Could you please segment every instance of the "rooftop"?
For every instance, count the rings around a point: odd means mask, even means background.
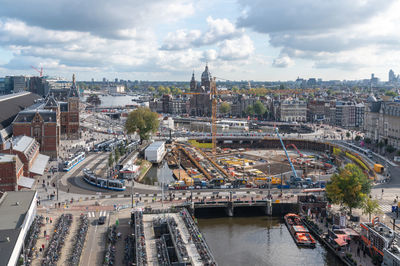
[[[147,147],[146,149],[147,151],[158,150],[160,146],[164,145],[166,143],[161,141],[157,141],[155,142],[154,142]]]
[[[15,158],[16,155],[10,154],[8,154],[0,153],[0,163],[2,163],[13,162]]]
[[[12,140],[13,142],[13,150],[14,150],[25,153],[30,146],[35,142],[35,139],[27,136],[17,136]]]
[[[12,122],[19,112],[32,105],[38,100],[42,98],[39,95],[28,92],[19,92],[21,93],[7,94],[9,95],[0,96],[0,129],[8,127]]]
[[[27,211],[28,211],[31,204],[36,194],[36,191],[19,191],[17,192],[8,192],[3,195],[4,199],[0,200],[0,231],[3,230],[17,229],[20,228],[24,220]]]
[[[0,255],[1,259],[0,261],[0,265],[7,265],[10,259],[12,253],[16,245],[17,240],[20,234],[25,217],[36,195],[36,191],[21,191],[17,192],[7,192],[0,195]]]

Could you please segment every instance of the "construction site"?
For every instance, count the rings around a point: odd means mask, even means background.
[[[174,143],[169,146],[166,158],[168,165],[173,171],[176,182],[169,187],[172,189],[229,188],[252,187],[258,187],[262,188],[271,187],[283,188],[298,187],[304,188],[323,187],[325,182],[336,169],[336,162],[329,149],[325,150],[317,145],[313,147],[318,149],[299,150],[296,145],[292,143],[280,149],[270,147],[264,142],[264,147],[255,143],[248,143],[247,147],[240,148],[226,147],[222,145],[216,149],[215,156],[212,152],[212,143],[200,143],[195,140],[188,143]],[[279,144],[279,140],[275,140],[272,144]],[[238,146],[246,146],[242,141]],[[254,145],[259,147],[250,147]]]

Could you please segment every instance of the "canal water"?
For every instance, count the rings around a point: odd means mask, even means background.
[[[122,107],[127,105],[138,104],[135,102],[131,100],[133,100],[137,99],[137,96],[123,95],[125,96],[116,96],[108,95],[102,96],[104,95],[99,95],[99,97],[101,101],[100,107]],[[85,97],[84,100],[85,102],[87,97]]]
[[[164,161],[158,165],[153,164],[153,165],[147,173],[143,179],[143,184],[153,185],[157,182],[160,186],[161,183],[170,184],[173,180],[174,182],[173,174],[172,170],[168,167],[168,164]]]
[[[328,265],[330,266],[343,265],[335,256],[318,243],[315,249],[300,248],[295,244],[293,239],[284,223],[283,219],[262,216],[264,217],[231,217],[204,219],[198,218],[198,224],[203,236],[206,240],[216,260],[220,266],[246,265],[281,266],[306,265]]]

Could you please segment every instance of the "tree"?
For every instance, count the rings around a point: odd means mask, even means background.
[[[387,96],[395,97],[399,95],[395,92],[393,91],[386,91],[385,94]]]
[[[262,102],[258,100],[254,103],[254,111],[258,116],[262,116],[266,111],[266,109]]]
[[[378,200],[370,198],[371,197],[365,197],[364,202],[363,200],[361,208],[363,214],[368,214],[369,216],[369,221],[371,221],[371,215],[373,214],[377,214],[381,213],[380,207],[378,201]]]
[[[111,168],[113,166],[114,160],[112,153],[109,154],[108,162],[108,166]]]
[[[126,149],[125,144],[123,144],[119,146],[119,151],[121,155],[124,155],[126,153]]]
[[[125,128],[128,134],[137,133],[139,134],[141,142],[148,139],[150,134],[156,132],[159,126],[158,113],[152,112],[149,108],[145,107],[141,107],[129,113],[129,114],[125,124]]]
[[[329,183],[326,188],[326,192],[329,200],[333,203],[343,205],[349,208],[350,214],[352,213],[352,209],[355,208],[360,207],[366,196],[370,193],[371,187],[371,183],[367,176],[363,173],[359,167],[354,164],[347,164],[343,169],[339,169],[339,173],[335,173],[332,177]]]
[[[386,148],[386,150],[388,153],[392,153],[396,150],[392,145],[388,145]]]
[[[346,137],[349,138],[350,138],[351,134],[348,130],[346,133]]]
[[[118,148],[117,147],[114,151],[114,154],[115,162],[118,163],[120,157],[120,153]]]
[[[96,106],[101,104],[101,101],[98,95],[96,94],[90,94],[88,98],[86,100],[87,103],[91,104]]]
[[[255,114],[253,105],[249,105],[246,109],[246,114],[250,116],[253,116]]]
[[[381,148],[385,146],[385,142],[382,140],[378,142],[377,146],[380,148]]]
[[[155,88],[151,86],[149,88],[148,86],[148,90],[151,92],[154,92],[155,90]]]
[[[361,140],[361,136],[357,135],[355,138],[355,141],[360,141]]]
[[[370,138],[366,138],[364,139],[365,143],[370,144],[372,143],[372,140]]]
[[[220,108],[220,112],[224,114],[230,113],[228,112],[231,110],[231,106],[230,104],[226,102],[222,102]]]

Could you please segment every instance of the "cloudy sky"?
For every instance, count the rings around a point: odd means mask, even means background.
[[[294,80],[299,76],[305,78],[315,77],[325,79],[367,79],[372,73],[386,81],[389,69],[393,69],[397,75],[400,71],[400,1],[392,0],[280,0],[119,0],[0,0],[0,76],[18,74],[32,75],[36,73],[30,66],[43,67],[46,75],[69,77],[76,72],[78,80],[99,80],[105,77],[109,79],[118,78],[136,80],[189,80],[193,69],[199,78],[207,60],[213,76],[231,80]]]

